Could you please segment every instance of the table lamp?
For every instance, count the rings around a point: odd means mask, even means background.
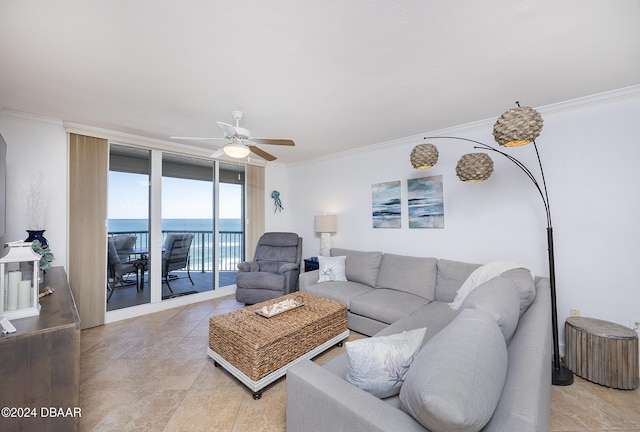
[[[337,219],[336,215],[323,215],[315,216],[314,222],[315,226],[315,232],[321,233],[320,256],[330,256],[331,241],[330,238],[331,233],[337,232]]]

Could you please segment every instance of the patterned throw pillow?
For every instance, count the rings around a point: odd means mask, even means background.
[[[345,269],[346,256],[328,257],[320,256],[318,257],[319,263],[319,277],[318,282],[337,281],[347,281]]]
[[[347,359],[347,367],[346,380],[360,388],[380,398],[384,398],[396,395],[400,392],[406,374],[416,354],[420,349],[427,329],[425,327],[387,336],[371,337],[346,343]]]

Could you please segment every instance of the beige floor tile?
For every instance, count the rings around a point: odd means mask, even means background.
[[[202,371],[191,388],[200,390],[209,389],[211,390],[221,388],[240,388],[244,385],[225,370],[223,368],[214,366],[214,361],[210,358],[205,365]]]
[[[170,320],[159,325],[146,336],[151,338],[174,337],[185,337],[191,333],[200,323],[202,321],[192,320],[180,320],[176,321]]]
[[[233,432],[274,432],[285,431],[286,427],[286,419],[284,407],[286,403],[286,390],[282,379],[282,385],[270,386],[263,392],[262,397],[258,400],[254,400],[248,393],[245,397],[238,413],[237,419],[233,428]]]
[[[186,391],[163,390],[165,391],[131,391],[116,404],[110,407],[109,412],[87,429],[95,432],[117,431],[162,432],[165,428],[167,423],[186,395]]]
[[[148,372],[144,379],[136,380],[136,388],[143,390],[189,390],[201,373],[208,360],[203,358],[189,359],[182,359],[166,358],[159,363]]]
[[[182,358],[186,359],[193,358],[203,358],[208,359],[209,357],[207,353],[208,343],[208,338],[204,336],[196,336],[194,337],[190,336],[182,339],[180,343],[176,345],[172,351],[168,354],[167,358]]]
[[[239,388],[229,389],[190,390],[166,425],[164,432],[189,431],[189,432],[210,431],[214,432],[231,431],[235,422],[240,405],[245,395]]]
[[[193,336],[205,337],[208,341],[209,331],[209,324],[208,317],[207,319],[203,319],[187,336],[188,337],[195,337]]]
[[[162,359],[166,357],[183,342],[184,339],[180,337],[163,337],[161,338],[146,338],[142,340],[136,339],[138,343],[120,355],[119,358],[126,359]]]
[[[80,386],[81,394],[86,390],[96,389],[103,390],[118,390],[125,389],[134,390],[140,387],[140,383],[145,383],[149,381],[149,377],[153,377],[153,371],[157,370],[160,364],[160,359],[105,359],[99,371],[81,382]],[[182,388],[167,388],[170,389],[184,389]],[[82,361],[81,363],[81,375],[82,373]]]
[[[552,397],[550,431],[566,431],[583,430],[587,431],[608,430],[640,430],[640,393],[636,391],[630,391],[613,389],[589,382],[576,376],[572,385],[564,387],[555,385],[552,389]],[[618,415],[611,415],[612,411]]]

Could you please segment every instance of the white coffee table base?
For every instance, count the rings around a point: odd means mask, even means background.
[[[312,350],[288,363],[275,371],[270,373],[258,380],[253,380],[209,347],[207,349],[208,355],[214,360],[215,364],[221,366],[239,380],[246,386],[253,391],[253,399],[260,399],[262,391],[265,387],[286,374],[288,368],[303,360],[312,358],[333,346],[339,344],[350,335],[349,330],[346,330],[333,338],[320,345]]]

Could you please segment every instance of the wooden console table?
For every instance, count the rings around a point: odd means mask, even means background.
[[[580,317],[568,317],[565,324],[566,355],[568,368],[579,376],[593,382],[617,389],[638,389],[639,379],[638,337],[635,331],[627,327],[610,322],[592,318]]]
[[[41,291],[48,287],[54,288],[55,292],[40,299],[41,310],[39,315],[10,321],[18,331],[4,335],[0,334],[0,409],[8,408],[14,412],[3,412],[0,421],[0,429],[5,432],[12,431],[74,431],[78,429],[80,415],[79,396],[80,320],[72,293],[63,267],[53,267],[46,271],[44,282],[41,286]]]

